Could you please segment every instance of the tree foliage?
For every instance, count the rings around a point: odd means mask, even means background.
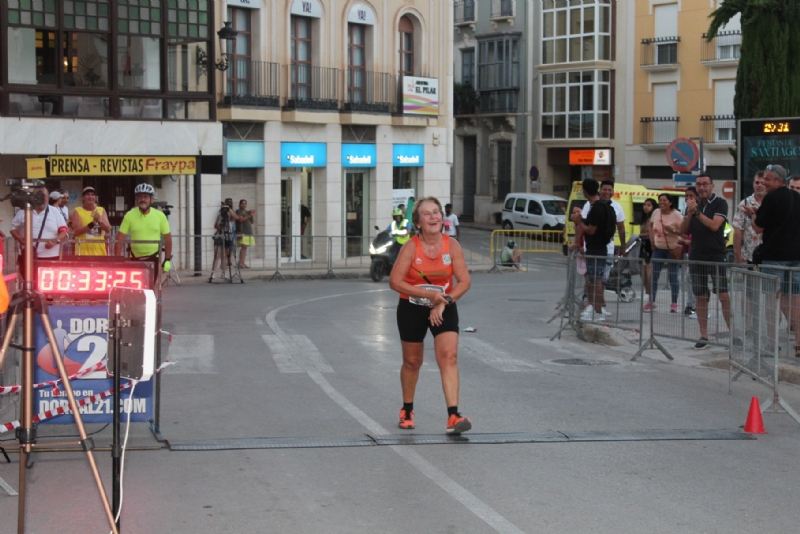
[[[721,27],[737,14],[741,13],[742,42],[735,89],[734,114],[737,119],[779,117],[800,117],[800,0],[726,0],[709,16],[712,20],[708,34],[709,42],[716,36]]]

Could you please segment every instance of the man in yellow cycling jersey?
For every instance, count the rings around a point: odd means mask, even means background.
[[[117,235],[117,242],[115,248],[115,255],[120,255],[124,241],[129,234],[131,238],[130,251],[131,256],[138,259],[150,259],[158,261],[160,248],[160,242],[163,236],[165,251],[165,258],[162,264],[164,272],[169,272],[171,268],[172,248],[172,240],[168,221],[165,215],[159,210],[151,208],[153,198],[155,191],[151,184],[138,184],[135,190],[135,197],[136,207],[129,211],[124,217]],[[137,241],[152,241],[152,243],[137,243]]]

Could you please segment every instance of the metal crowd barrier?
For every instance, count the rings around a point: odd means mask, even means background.
[[[498,271],[502,265],[501,260],[502,251],[507,245],[512,239],[516,245],[516,249],[522,252],[522,265],[528,268],[530,260],[529,253],[563,253],[563,240],[564,232],[560,230],[508,230],[503,229],[492,231],[490,239],[489,256],[493,265],[492,271]]]

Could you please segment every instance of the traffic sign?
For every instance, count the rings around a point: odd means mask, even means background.
[[[700,153],[699,149],[695,142],[688,138],[677,138],[669,145],[666,151],[667,161],[671,168],[677,172],[687,172],[694,168],[698,161]]]
[[[723,184],[722,193],[725,198],[733,198],[735,190],[735,182],[731,181],[728,181]]]

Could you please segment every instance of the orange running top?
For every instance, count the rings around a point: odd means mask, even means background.
[[[411,238],[414,245],[414,255],[409,270],[404,279],[408,283],[415,286],[438,286],[442,288],[442,293],[446,295],[452,288],[453,267],[450,252],[450,236],[443,234],[443,239],[441,256],[433,259],[425,255],[418,234]],[[401,294],[400,298],[409,299],[408,295]]]

